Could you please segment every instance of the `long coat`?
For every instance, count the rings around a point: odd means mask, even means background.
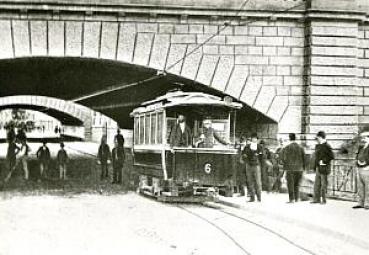
[[[173,126],[170,133],[169,142],[172,147],[187,147],[192,145],[192,133],[190,128],[188,127],[190,126],[185,125],[184,131],[183,133],[180,126],[181,125],[177,123],[177,124]]]
[[[282,161],[284,169],[284,170],[289,171],[303,171],[305,168],[305,152],[302,146],[301,146],[295,142],[292,142],[283,149],[282,154]]]

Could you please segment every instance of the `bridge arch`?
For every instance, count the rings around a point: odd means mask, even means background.
[[[106,127],[111,131],[116,130],[117,124],[114,120],[77,103],[56,98],[41,96],[29,96],[23,95],[21,96],[14,96],[0,97],[0,110],[4,109],[15,108],[29,109],[42,112],[59,120],[63,124],[73,126],[84,126],[85,140],[98,142],[103,132],[102,128]]]

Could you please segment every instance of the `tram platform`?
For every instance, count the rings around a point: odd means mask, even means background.
[[[358,242],[366,247],[369,247],[369,227],[369,210],[361,209],[353,209],[352,207],[356,205],[356,202],[328,199],[327,204],[312,204],[309,200],[292,203],[287,203],[288,199],[288,194],[284,193],[272,193],[262,192],[262,202],[245,202],[249,199],[245,196],[241,197],[236,195],[232,197],[226,197],[220,196],[218,203],[230,207],[237,208],[247,214],[256,215],[273,220],[284,224],[289,223],[290,226],[297,226],[307,230],[325,234],[331,236],[339,237],[347,241],[351,240],[354,242]]]

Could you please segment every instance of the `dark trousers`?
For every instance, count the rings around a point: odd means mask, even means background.
[[[326,200],[327,186],[328,180],[327,175],[321,174],[320,175],[319,171],[316,171],[315,181],[314,186],[314,201],[319,203],[322,197],[322,201],[325,202]]]
[[[105,178],[103,177],[108,178],[108,164],[104,162],[101,162],[101,179]]]
[[[270,190],[269,177],[269,173],[273,172],[272,171],[273,166],[270,160],[264,160],[262,164],[261,171],[262,189],[262,190],[267,191],[269,192]]]
[[[261,170],[260,165],[254,165],[246,164],[247,169],[246,173],[247,177],[247,181],[248,185],[247,185],[250,191],[250,194],[251,200],[254,200],[256,195],[259,201],[261,200]]]
[[[122,172],[123,168],[122,170],[123,167],[119,165],[118,166],[114,166],[113,169],[113,182],[116,183],[121,183],[122,181]]]
[[[290,201],[298,201],[299,199],[299,188],[300,182],[302,178],[302,171],[287,171],[286,175],[288,192]]]

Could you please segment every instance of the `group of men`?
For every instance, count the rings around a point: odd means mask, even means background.
[[[304,148],[296,142],[296,134],[290,132],[289,137],[289,144],[283,147],[281,147],[276,151],[278,164],[282,166],[276,176],[276,184],[285,172],[289,197],[288,203],[293,203],[299,201],[300,197],[299,192],[299,187],[303,173],[307,167]],[[250,198],[249,202],[254,202],[256,197],[259,202],[261,201],[262,179],[262,166],[265,165],[265,156],[266,151],[263,145],[258,142],[258,138],[256,133],[251,135],[251,140],[243,149],[241,154],[242,160],[245,164],[246,180],[246,185]],[[314,168],[316,172],[316,175],[314,187],[314,195],[312,203],[320,203],[324,204],[328,201],[326,200],[327,186],[327,177],[330,173],[330,167],[331,161],[335,158],[331,147],[326,140],[326,135],[322,130],[316,134],[316,139],[318,143],[315,148],[315,153]]]
[[[26,135],[24,131],[18,133],[19,135],[15,135],[14,129],[10,129],[8,132],[7,137],[8,146],[6,158],[7,160],[9,172],[8,176],[10,177],[15,170],[17,165],[17,157],[19,160],[19,164],[21,165],[24,172],[24,179],[29,180],[30,173],[28,165],[29,157],[31,150],[30,146],[27,143],[27,139]],[[51,163],[51,156],[50,151],[47,144],[45,140],[36,153],[39,165],[39,172],[38,179],[40,182],[42,178],[46,177],[46,173],[48,172],[50,161]],[[69,160],[68,155],[64,147],[64,143],[61,142],[59,151],[58,151],[56,159],[59,170],[59,179],[67,179],[67,164]]]
[[[106,135],[102,137],[97,156],[98,160],[98,164],[100,164],[101,168],[101,177],[100,175],[101,180],[109,178],[109,164],[112,163],[113,169],[113,179],[112,184],[123,184],[124,188],[128,188],[129,177],[123,168],[125,160],[124,142],[124,138],[119,129],[118,129],[115,137],[114,138],[114,147],[111,151],[108,143],[107,145],[107,140]]]

